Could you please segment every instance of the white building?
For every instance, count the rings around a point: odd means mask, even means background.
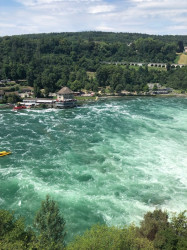
[[[49,107],[53,107],[53,105],[56,101],[57,100],[46,98],[28,98],[24,99],[22,103],[20,104],[22,104],[29,107],[30,105],[30,107],[39,106],[40,104],[44,104],[48,106]]]
[[[63,101],[70,100],[74,99],[74,95],[72,89],[71,91],[68,87],[64,87],[59,91],[57,93],[57,100],[59,101]]]
[[[19,96],[22,98],[27,98],[32,96],[33,95],[33,91],[32,93],[31,89],[25,88],[26,89],[21,89],[23,90],[19,91]]]

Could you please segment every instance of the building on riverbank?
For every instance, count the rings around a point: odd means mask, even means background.
[[[164,88],[160,89],[152,91],[152,94],[168,94],[172,92],[173,91],[169,88]]]
[[[42,105],[44,105],[49,108],[62,108],[75,107],[77,103],[77,100],[74,99],[74,95],[72,89],[71,91],[68,87],[64,87],[59,91],[56,93],[57,99],[49,98],[25,98],[21,103],[21,104],[26,106],[27,107],[38,107]]]
[[[32,96],[33,96],[33,91],[29,88],[24,88],[19,91],[19,96],[22,98],[28,98]]]
[[[55,106],[58,108],[64,108],[75,107],[77,105],[77,101],[78,100],[74,99],[74,94],[72,90],[67,87],[62,87],[62,89],[57,92],[57,98]]]
[[[57,101],[63,101],[71,99],[74,99],[74,95],[72,90],[67,87],[64,87],[60,89],[57,93]]]
[[[149,83],[147,84],[149,88],[149,93],[154,94],[168,94],[172,92],[172,89],[170,88],[166,88],[162,86],[158,83]]]
[[[26,106],[27,107],[36,107],[41,105],[45,105],[50,108],[56,107],[55,106],[56,100],[49,98],[26,98],[20,103]]]

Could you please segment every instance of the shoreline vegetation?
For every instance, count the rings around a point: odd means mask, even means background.
[[[187,210],[178,214],[174,213],[170,217],[167,211],[164,211],[157,209],[151,212],[147,212],[140,223],[140,227],[134,224],[126,225],[120,228],[114,226],[110,227],[105,224],[92,225],[92,227],[84,232],[83,235],[75,235],[73,240],[67,242],[67,237],[69,232],[66,232],[66,222],[60,211],[57,203],[47,195],[45,200],[41,202],[41,206],[35,216],[33,226],[29,227],[25,225],[25,219],[22,217],[16,217],[13,212],[0,209],[0,223],[1,227],[0,238],[0,249],[16,249],[20,250],[29,249],[34,249],[59,250],[64,249],[68,250],[89,249],[107,249],[111,250],[118,249],[132,249],[136,250],[141,249],[153,250],[162,249],[186,249],[187,243],[187,229],[186,225],[187,221],[186,214]]]

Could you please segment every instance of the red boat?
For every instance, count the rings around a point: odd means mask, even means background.
[[[22,105],[17,105],[12,109],[15,110],[26,109],[26,106]]]

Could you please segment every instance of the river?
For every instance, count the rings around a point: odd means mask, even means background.
[[[44,110],[26,110],[15,112],[11,110],[0,110],[0,151],[10,150],[13,154],[0,158],[0,205],[2,209],[14,210],[16,214],[25,215],[27,223],[31,223],[37,210],[39,209],[41,201],[48,194],[58,202],[61,211],[65,219],[69,240],[76,234],[81,233],[95,223],[105,223],[109,225],[123,226],[132,222],[139,223],[145,213],[156,208],[160,208],[175,212],[179,212],[187,208],[187,98],[176,98],[134,97],[132,98],[124,98],[108,99],[73,109],[59,110],[48,109]]]

